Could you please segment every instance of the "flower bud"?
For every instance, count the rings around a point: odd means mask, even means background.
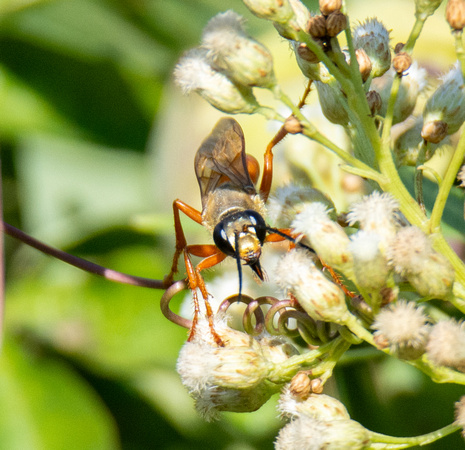
[[[309,49],[305,43],[295,42],[297,41],[290,41],[295,54],[297,63],[301,71],[308,79],[315,80],[320,80],[320,71],[321,67],[319,63],[319,60],[315,53]]]
[[[317,56],[313,51],[309,49],[306,43],[300,43],[296,42],[296,52],[299,58],[309,63],[315,64],[319,64],[319,60]]]
[[[343,13],[339,11],[335,11],[330,14],[326,19],[326,23],[327,35],[330,37],[334,37],[347,28],[347,17]]]
[[[411,56],[407,53],[405,52],[398,52],[394,57],[392,62],[393,68],[396,72],[396,73],[401,74],[406,71],[410,68],[412,64],[412,60]]]
[[[302,416],[293,420],[280,430],[275,445],[276,450],[316,449],[335,450],[345,449],[358,450],[368,448],[370,443],[370,432],[357,422],[352,420],[345,419],[341,420],[321,421]]]
[[[283,125],[284,128],[287,133],[292,134],[298,134],[302,132],[303,128],[302,124],[294,115],[290,115],[286,120]]]
[[[306,32],[308,26],[308,22],[311,16],[310,12],[304,4],[299,0],[289,0],[289,3],[293,12],[293,14],[290,19],[285,22],[280,22],[274,21],[274,25],[279,34],[283,37],[290,40],[296,40],[300,31]]]
[[[358,221],[362,230],[375,232],[382,239],[380,244],[382,251],[386,244],[396,233],[398,226],[396,216],[399,206],[398,202],[389,193],[380,193],[376,191],[368,196],[366,196],[359,202],[351,204],[347,219],[350,225],[354,225]]]
[[[415,16],[419,19],[425,19],[429,16],[433,14],[439,6],[443,0],[415,0],[415,7],[416,5]]]
[[[396,272],[405,277],[420,295],[440,299],[447,299],[451,292],[455,276],[454,270],[451,264],[446,257],[434,250],[428,236],[422,232],[419,228],[412,226],[408,226],[399,230],[387,251],[387,256],[390,263],[394,268]]]
[[[299,401],[306,400],[309,396],[311,392],[311,380],[307,372],[298,372],[292,379],[288,387],[288,392],[290,396],[296,403]],[[281,399],[283,397],[286,391],[286,387],[284,391],[281,395]]]
[[[266,378],[273,364],[264,357],[259,343],[245,334],[231,329],[222,322],[215,321],[215,329],[226,346],[218,347],[211,339],[204,337],[211,335],[207,331],[209,326],[207,320],[203,319],[198,322],[198,329],[193,341],[187,342],[183,347],[180,353],[177,364],[177,370],[181,377],[181,381],[195,400],[197,410],[208,420],[216,419],[220,411],[246,412],[256,410],[266,402],[279,388],[279,384],[269,382]]]
[[[395,124],[403,121],[411,115],[418,99],[419,95],[425,91],[427,84],[427,71],[423,68],[419,68],[417,62],[414,62],[407,73],[403,74],[394,109],[393,123]],[[382,106],[379,114],[385,118],[388,102],[395,73],[392,68],[381,77],[373,80],[372,89],[376,90],[380,95],[382,100]]]
[[[317,89],[320,104],[323,113],[328,120],[333,123],[345,126],[347,126],[349,122],[349,117],[343,103],[344,97],[339,84],[333,77],[328,83],[324,83],[321,81],[315,81],[315,85]]]
[[[252,13],[258,17],[280,23],[285,23],[293,17],[294,13],[289,1],[290,0],[242,0],[245,5]]]
[[[397,54],[401,52],[405,46],[405,44],[401,42],[400,42],[396,44],[394,48],[394,53]]]
[[[327,35],[326,26],[326,18],[322,15],[317,15],[315,16],[311,16],[308,22],[307,28],[307,32],[314,38],[323,38]]]
[[[276,82],[273,70],[272,56],[264,46],[245,33],[243,26],[244,18],[230,10],[223,13],[218,14],[209,21],[203,32],[202,39],[202,47],[208,51],[207,56],[213,68],[226,74],[228,78],[241,85],[248,86],[272,87]]]
[[[423,118],[425,123],[432,121],[440,120],[448,124],[448,134],[452,134],[459,130],[465,119],[465,91],[464,82],[460,65],[458,61],[454,66],[443,78],[441,84],[427,101],[423,114]]]
[[[435,144],[437,144],[443,140],[447,136],[448,132],[448,124],[440,120],[435,120],[427,122],[423,126],[421,132],[421,137],[426,141]]]
[[[293,249],[284,255],[279,262],[275,271],[275,278],[278,285],[283,289],[292,293],[296,298],[301,306],[312,319],[343,324],[347,320],[350,315],[345,302],[345,296],[342,290],[336,285],[327,279],[315,266],[308,251]]]
[[[232,114],[243,113],[253,113],[259,106],[252,92],[251,88],[245,87],[239,87],[230,80],[223,74],[216,71],[211,67],[207,60],[207,50],[203,49],[192,49],[185,54],[180,60],[176,66],[174,73],[176,83],[180,86],[186,95],[193,91],[198,93],[213,106],[221,111]]]
[[[380,313],[375,317],[375,321],[372,326],[375,331],[374,336],[377,340],[381,339],[385,340],[392,353],[396,354],[400,359],[411,360],[419,358],[425,352],[430,330],[428,319],[425,315],[422,307],[416,307],[416,303],[400,300],[396,303],[382,309]]]
[[[376,91],[374,90],[370,90],[366,95],[367,102],[370,109],[371,115],[374,116],[379,112],[382,106],[382,100],[380,94]]]
[[[342,0],[319,0],[319,8],[322,15],[327,16],[332,13],[336,11],[340,11],[342,7]]]
[[[453,30],[462,30],[465,26],[465,0],[449,0],[446,7],[446,19],[449,24]]]
[[[269,199],[267,206],[269,221],[275,226],[279,228],[289,228],[296,215],[304,209],[305,205],[314,202],[320,202],[324,204],[330,209],[334,209],[334,205],[328,197],[320,191],[311,187],[301,186],[294,184],[290,184],[280,187],[278,187]]]
[[[327,205],[322,203],[316,202],[305,206],[292,223],[292,227],[296,233],[304,235],[304,242],[308,241],[310,245],[323,260],[327,264],[335,269],[340,270],[347,276],[352,275],[353,262],[352,255],[348,248],[350,240],[340,225],[329,218]]]
[[[368,78],[370,76],[372,68],[372,64],[370,59],[367,54],[363,48],[355,49],[355,53],[357,61],[359,66],[359,70],[362,78],[362,81],[365,82]]]
[[[343,404],[339,400],[324,394],[310,394],[304,399],[294,393],[292,386],[294,380],[284,388],[279,399],[278,409],[282,417],[295,418],[303,415],[309,418],[320,420],[339,420],[350,419],[349,413]],[[304,377],[309,378],[304,372],[300,372],[294,378],[304,379]]]
[[[391,63],[390,42],[389,33],[381,22],[373,18],[361,23],[353,32],[353,39],[355,49],[363,48],[371,61],[372,65],[372,73],[373,77],[378,77],[385,73],[389,68]]]
[[[390,272],[387,260],[381,252],[380,247],[381,237],[374,232],[370,231],[359,230],[358,232],[351,236],[351,240],[349,245],[349,249],[353,256],[353,266],[356,284],[361,288],[369,292],[373,292],[378,291],[385,286]]]
[[[464,322],[458,322],[453,319],[448,320],[442,320],[433,326],[431,330],[429,340],[427,346],[427,356],[434,364],[444,366],[451,367],[465,373],[465,326]]]

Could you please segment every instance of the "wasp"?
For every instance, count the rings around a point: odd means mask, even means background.
[[[255,185],[259,177],[259,164],[255,158],[245,153],[245,141],[242,129],[237,121],[231,118],[223,118],[216,125],[209,136],[203,141],[196,154],[194,163],[196,176],[200,187],[202,208],[201,212],[178,199],[173,202],[173,208],[176,238],[176,248],[170,273],[166,279],[166,284],[171,283],[176,272],[179,258],[183,252],[189,286],[193,293],[194,307],[194,315],[189,340],[194,336],[199,310],[197,290],[201,291],[206,307],[206,312],[214,338],[221,346],[221,340],[214,331],[212,321],[213,313],[208,300],[208,293],[200,271],[214,266],[228,257],[233,257],[237,262],[239,274],[239,293],[241,289],[242,278],[241,265],[248,265],[260,280],[264,280],[264,273],[260,264],[260,258],[265,241],[295,240],[284,231],[268,227],[264,219],[265,203],[269,194],[272,178],[272,146],[268,146],[265,156],[263,176],[258,193]],[[180,211],[212,232],[214,245],[187,245],[180,219]],[[191,255],[204,258],[195,268],[190,258]]]

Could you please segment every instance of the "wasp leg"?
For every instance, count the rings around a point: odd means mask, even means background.
[[[264,156],[264,163],[263,174],[261,182],[259,191],[263,201],[267,201],[270,191],[272,182],[273,168],[273,154],[272,150],[288,133],[285,128],[284,124],[273,138],[267,147]],[[308,94],[309,96],[312,80],[310,80],[299,103],[297,108],[301,109],[305,104]]]
[[[187,216],[196,222],[200,224],[202,223],[202,216],[200,212],[178,199],[173,202],[173,209],[176,243],[175,252],[170,273],[165,278],[164,282],[167,287],[173,282],[174,275],[178,270],[178,261],[181,254],[185,251],[187,244],[181,222],[179,212],[182,211]]]
[[[186,267],[188,270],[189,284],[193,294],[194,300],[194,316],[191,329],[189,336],[188,341],[192,340],[194,336],[200,310],[196,290],[199,289],[202,294],[205,303],[206,313],[212,335],[217,345],[224,346],[223,341],[214,329],[213,318],[213,311],[208,300],[208,294],[201,271],[214,266],[224,260],[227,257],[213,245],[191,245],[186,247],[185,255]],[[196,256],[204,257],[204,259],[194,268],[188,256],[190,254]]]

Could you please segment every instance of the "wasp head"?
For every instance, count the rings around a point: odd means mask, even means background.
[[[225,254],[234,257],[237,261],[242,260],[245,264],[250,266],[262,281],[264,277],[259,261],[262,246],[265,240],[267,229],[264,219],[258,212],[251,210],[241,210],[226,215],[214,228],[213,237],[216,246]]]

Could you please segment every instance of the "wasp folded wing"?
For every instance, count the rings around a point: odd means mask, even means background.
[[[208,194],[213,191],[221,185],[227,182],[231,185],[251,195],[257,193],[247,169],[247,164],[245,150],[245,142],[243,132],[237,121],[231,118],[223,118],[217,124],[210,135],[205,139],[197,152],[195,160],[195,169],[201,192],[202,203],[203,207]]]

